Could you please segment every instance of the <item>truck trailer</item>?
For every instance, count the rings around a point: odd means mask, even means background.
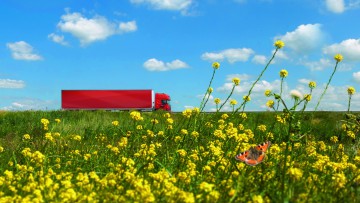
[[[62,109],[67,110],[99,110],[97,109],[106,110],[132,110],[147,111],[160,110],[171,111],[170,98],[169,94],[161,93],[156,93],[152,90],[61,90],[61,101]]]

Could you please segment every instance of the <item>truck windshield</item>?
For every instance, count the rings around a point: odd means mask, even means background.
[[[169,100],[161,100],[162,104],[164,105],[169,103]]]

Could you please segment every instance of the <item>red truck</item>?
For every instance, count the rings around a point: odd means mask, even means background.
[[[161,109],[167,111],[171,111],[170,100],[170,95],[163,93],[156,93],[152,90],[62,90],[61,95],[61,101],[62,109],[67,110],[77,110],[81,109],[92,110],[100,109],[109,110],[133,110],[148,111],[157,110]]]

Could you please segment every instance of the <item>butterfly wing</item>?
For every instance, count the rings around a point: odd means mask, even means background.
[[[271,143],[272,142],[268,141],[266,142],[265,142],[256,146],[255,148],[260,151],[264,152],[264,154],[269,147],[270,147]]]
[[[258,145],[257,146],[235,156],[235,159],[241,161],[245,162],[247,165],[254,166],[260,163],[264,160],[266,151],[269,147],[272,144],[270,143],[272,142],[268,141]]]
[[[241,153],[235,156],[235,159],[241,161],[245,162],[246,161],[250,151],[248,150],[246,151]]]

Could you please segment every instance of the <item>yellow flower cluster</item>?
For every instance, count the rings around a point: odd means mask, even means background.
[[[284,78],[288,76],[288,71],[284,69],[282,69],[279,74],[281,78]]]
[[[356,91],[354,87],[348,87],[347,91],[348,93],[348,95],[353,95]]]
[[[145,118],[142,117],[140,112],[136,111],[132,111],[130,114],[130,116],[133,120],[137,121],[141,121]]]

